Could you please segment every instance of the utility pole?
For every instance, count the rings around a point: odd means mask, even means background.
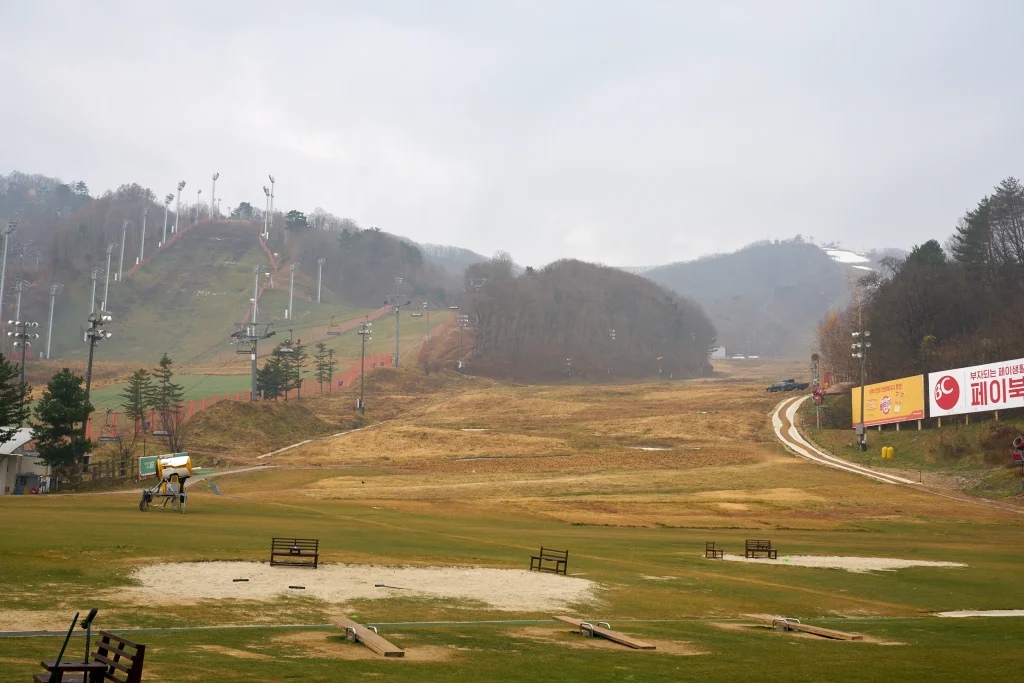
[[[260,264],[255,265],[253,270],[254,274],[253,306],[252,313],[251,322],[255,324],[257,322],[258,306],[259,280],[259,276],[263,269],[263,268]]]
[[[400,302],[400,288],[403,281],[403,277],[395,277],[396,289],[396,298],[393,307],[393,311],[395,318],[394,356],[393,363],[394,367],[399,367],[399,345],[400,323],[400,308],[402,304]]]
[[[52,283],[50,290],[50,302],[49,315],[48,332],[46,348],[46,357],[49,361],[51,357],[51,346],[53,326],[53,318],[55,303],[55,297],[63,289],[63,285],[59,283]]]
[[[270,213],[270,189],[263,185],[263,189],[266,199],[266,208],[264,216],[263,240],[268,241],[269,239],[269,224],[268,224]]]
[[[197,198],[196,213],[195,222],[198,222],[200,217],[201,195],[202,191],[200,188],[197,192]]]
[[[176,213],[175,222],[173,230],[174,233],[177,233],[179,228],[180,206],[180,200],[181,192],[186,185],[186,181],[180,181],[177,186],[177,196]]]
[[[214,203],[216,195],[215,190],[216,182],[219,177],[219,172],[217,172],[212,175],[212,185],[210,199],[210,210],[209,215],[212,221],[214,217],[214,209],[215,211]]]
[[[251,361],[251,391],[250,402],[258,401],[257,384],[257,341],[274,336],[275,332],[270,330],[270,324],[259,325],[254,321],[245,325],[244,329],[230,335],[238,341],[236,353],[242,355],[249,353]]]
[[[162,239],[160,246],[161,246],[167,242],[168,215],[170,202],[173,201],[174,197],[173,193],[169,193],[164,199],[165,210],[163,226]]]
[[[95,311],[95,307],[96,289],[98,277],[100,272],[103,270],[99,268],[94,268],[91,274],[90,278],[92,282],[92,290],[91,303],[90,314],[93,314]]]
[[[15,321],[20,320],[20,313],[22,293],[32,283],[22,280],[20,280],[15,283],[16,299],[16,308]],[[13,323],[9,320],[9,324]]]
[[[290,281],[289,304],[286,318],[290,320],[293,319],[293,306],[294,284],[295,271],[300,267],[300,263],[296,262],[291,264],[290,269]]]
[[[359,406],[361,415],[365,415],[364,386],[365,362],[365,348],[367,341],[372,340],[372,323],[364,322],[360,326],[357,332],[361,337],[361,357],[360,380],[360,389]]]
[[[2,315],[3,293],[5,290],[5,280],[9,238],[14,233],[16,226],[16,221],[8,221],[3,230],[4,241],[3,252],[3,262],[0,268],[0,320],[2,320]]]
[[[139,264],[141,264],[144,259],[144,248],[146,229],[147,219],[149,211],[149,206],[143,208],[142,217],[142,222],[140,236],[140,249]]]
[[[326,260],[326,257],[319,257],[317,261],[318,265],[318,273],[317,296],[317,304],[321,303],[322,274],[322,267]]]
[[[860,395],[861,399],[860,414],[860,425],[856,428],[862,453],[867,450],[867,444],[865,420],[865,374],[867,350],[872,345],[868,338],[871,332],[863,329],[862,306],[859,317],[859,326],[860,330],[852,333],[854,341],[851,345],[853,350],[852,357],[859,359],[860,365]]]
[[[24,389],[25,386],[26,351],[31,345],[30,339],[38,339],[39,335],[36,333],[30,333],[26,330],[39,327],[37,322],[27,322],[17,320],[8,322],[14,325],[16,332],[7,332],[7,335],[18,340],[12,345],[16,348],[21,347],[21,384]],[[22,396],[22,409],[24,409],[25,395],[23,391]]]
[[[109,287],[109,278],[112,253],[114,249],[119,244],[115,243],[108,243],[106,250],[107,260],[105,275],[105,286],[101,310],[107,310]]]
[[[122,236],[120,254],[120,258],[119,271],[117,281],[123,281],[123,272],[124,254],[127,231],[132,221],[124,220],[122,228]]]

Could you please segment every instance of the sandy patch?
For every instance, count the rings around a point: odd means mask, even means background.
[[[154,564],[137,568],[131,576],[142,585],[127,590],[143,600],[161,604],[165,603],[167,586],[175,586],[176,593],[192,599],[229,599],[269,600],[284,596],[314,598],[332,603],[344,603],[357,599],[375,599],[395,597],[419,597],[477,601],[495,609],[511,611],[542,611],[564,609],[576,603],[592,602],[596,596],[597,585],[586,579],[513,569],[446,567],[395,567],[368,565],[321,564],[319,569],[288,567],[274,567],[258,562],[196,562]],[[248,582],[233,582],[237,578],[247,578]],[[303,586],[304,590],[289,589],[294,585]]]
[[[556,643],[563,646],[575,649],[599,649],[650,654],[662,654],[687,656],[707,654],[686,641],[675,641],[651,639],[638,634],[631,634],[655,646],[656,650],[637,650],[603,638],[585,638],[575,630],[568,630],[558,627],[554,628],[544,627],[527,627],[509,631],[508,635],[512,637],[547,643]]]
[[[241,650],[217,645],[198,645],[197,649],[226,655],[237,658],[245,659],[268,660],[274,659],[266,655],[245,650]]]
[[[47,611],[19,610],[0,610],[0,632],[9,631],[68,631],[74,611],[51,612]]]
[[[1024,617],[1024,609],[1010,609],[1006,610],[966,610],[939,612],[935,616],[950,618],[981,617]]]
[[[334,632],[322,631],[304,631],[279,636],[272,639],[275,644],[286,645],[289,650],[299,650],[303,652],[285,656],[295,658],[314,657],[321,658],[351,660],[371,660],[401,662],[432,662],[447,661],[455,655],[459,648],[452,646],[448,647],[430,646],[403,648],[405,656],[400,658],[394,657],[382,657],[363,645],[350,643],[341,639],[343,633],[339,630]],[[394,639],[397,634],[385,633],[385,637]]]
[[[843,556],[807,556],[795,555],[781,556],[775,560],[764,558],[747,558],[743,556],[725,554],[723,559],[728,561],[787,566],[793,566],[817,568],[838,569],[856,573],[865,573],[873,571],[894,571],[898,569],[913,567],[967,567],[965,563],[898,559],[893,558]]]

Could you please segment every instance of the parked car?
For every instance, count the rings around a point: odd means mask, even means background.
[[[772,393],[778,392],[799,391],[805,390],[809,387],[809,383],[800,383],[791,378],[777,382],[767,387],[766,391]]]

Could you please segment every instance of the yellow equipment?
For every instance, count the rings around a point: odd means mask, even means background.
[[[170,502],[174,511],[180,511],[183,515],[186,511],[187,495],[185,488],[187,479],[192,475],[193,469],[189,454],[181,453],[162,457],[157,460],[157,474],[159,481],[155,486],[143,492],[139,507],[143,511],[147,510],[156,498],[163,498],[163,508]]]

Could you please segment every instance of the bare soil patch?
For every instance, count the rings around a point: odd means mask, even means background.
[[[272,657],[259,653],[216,645],[198,645],[197,649],[217,653],[241,659],[272,660]]]
[[[596,598],[597,584],[586,579],[512,569],[461,567],[400,567],[342,564],[323,564],[316,570],[293,567],[274,567],[258,562],[223,562],[168,563],[143,566],[133,571],[133,578],[141,584],[126,591],[147,603],[162,603],[166,598],[166,587],[171,584],[191,599],[271,600],[282,597],[307,597],[340,604],[357,599],[378,599],[400,597],[437,598],[481,603],[495,609],[511,611],[537,611],[567,608],[574,604],[591,602]],[[295,585],[304,587],[300,590],[288,588]],[[234,582],[238,578],[246,578],[247,582]]]
[[[950,618],[983,617],[1024,617],[1024,609],[1009,609],[1005,610],[966,610],[939,612],[935,616]]]
[[[894,558],[843,556],[805,556],[797,555],[781,556],[775,560],[764,558],[747,558],[743,556],[726,554],[723,559],[730,561],[772,565],[835,569],[839,569],[855,573],[865,573],[875,571],[891,571],[912,567],[967,567],[965,563],[938,561],[910,560]]]

